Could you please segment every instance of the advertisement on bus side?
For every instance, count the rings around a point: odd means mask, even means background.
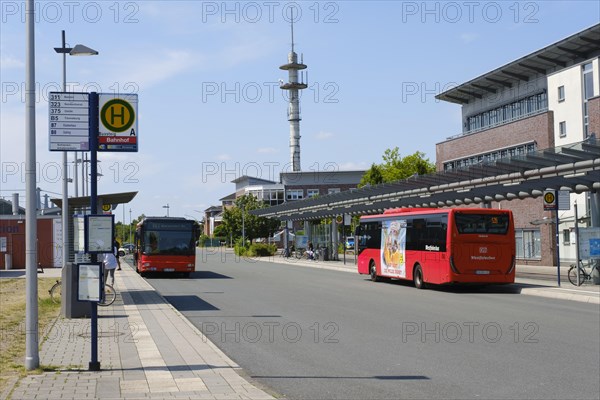
[[[381,253],[381,274],[389,277],[402,278],[406,277],[405,255],[406,243],[406,220],[387,220],[382,222]]]

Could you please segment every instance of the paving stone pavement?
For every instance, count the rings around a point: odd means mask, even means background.
[[[59,318],[48,332],[40,351],[40,365],[54,371],[25,377],[16,384],[9,398],[14,399],[273,399],[274,397],[240,375],[241,369],[174,308],[128,265],[115,274],[115,288],[119,294],[114,304],[108,307],[99,307],[98,332],[98,358],[101,364],[101,372],[88,372],[88,365],[91,358],[90,318],[72,319]]]

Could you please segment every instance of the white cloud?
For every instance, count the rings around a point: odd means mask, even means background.
[[[469,43],[473,42],[479,38],[479,34],[475,33],[463,33],[460,35],[460,39],[465,43]]]
[[[334,134],[330,132],[320,131],[320,132],[316,134],[316,139],[319,140],[327,140],[332,138],[335,136]]]
[[[349,171],[362,170],[366,170],[371,166],[364,161],[360,162],[355,162],[349,161],[351,162],[346,162],[338,164],[338,167],[340,171]]]
[[[186,70],[190,69],[197,65],[202,63],[202,58],[198,56],[194,56],[192,51],[182,50],[170,50],[172,51],[153,52],[151,57],[142,58],[138,57],[129,63],[120,61],[121,68],[123,64],[129,64],[138,66],[142,65],[143,68],[136,67],[131,69],[130,75],[123,78],[122,82],[135,82],[139,88],[147,88],[167,80]]]
[[[264,147],[266,148],[261,148],[257,149],[257,152],[263,154],[267,154],[278,153],[279,151],[278,149],[271,147]]]
[[[8,69],[19,68],[24,68],[26,64],[22,61],[12,56],[4,56],[4,55],[0,57],[0,69],[4,70]]]

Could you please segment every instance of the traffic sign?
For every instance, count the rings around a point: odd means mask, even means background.
[[[137,94],[113,94],[101,93],[99,96],[99,123],[98,151],[111,151],[134,152],[138,152],[138,120],[137,116],[138,106],[138,98]]]
[[[570,192],[567,190],[560,190],[558,191],[557,192],[557,203],[558,210],[570,210]]]
[[[89,151],[89,93],[56,92],[49,92],[49,151]]]
[[[552,190],[553,191],[544,191],[543,197],[544,205],[544,210],[547,211],[557,210],[556,192]]]

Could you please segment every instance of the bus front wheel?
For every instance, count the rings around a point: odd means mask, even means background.
[[[377,274],[375,262],[372,261],[370,264],[370,273],[371,281],[376,282],[380,281],[379,275],[378,277]]]
[[[414,284],[417,289],[423,289],[427,286],[426,285],[423,280],[423,274],[422,269],[420,265],[417,265],[414,270],[413,274],[413,278]]]

